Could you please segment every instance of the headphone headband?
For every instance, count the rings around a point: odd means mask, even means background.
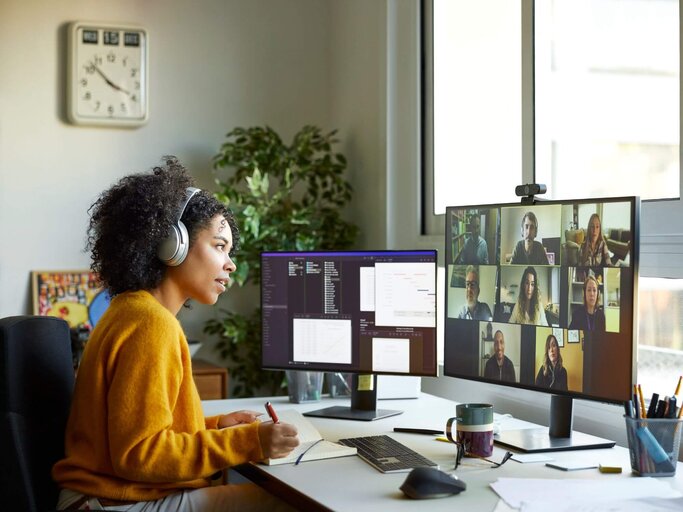
[[[193,187],[187,187],[185,193],[185,199],[181,204],[177,220],[179,223],[181,219],[187,206],[194,195],[201,191],[199,188]]]

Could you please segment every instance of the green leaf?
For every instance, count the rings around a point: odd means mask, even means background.
[[[232,279],[240,286],[244,285],[247,279],[249,271],[249,263],[246,261],[238,262],[236,271],[231,274]]]

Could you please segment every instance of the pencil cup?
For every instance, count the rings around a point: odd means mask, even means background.
[[[626,423],[627,433],[632,471],[635,475],[658,477],[675,475],[681,435],[683,428],[683,419],[636,419],[624,416]]]
[[[298,371],[288,370],[286,373],[288,388],[289,400],[293,403],[300,403],[315,402],[321,399],[323,380],[323,372],[303,371]]]

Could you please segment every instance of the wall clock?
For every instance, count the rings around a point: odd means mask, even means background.
[[[67,83],[67,115],[71,123],[87,125],[124,126],[140,126],[148,120],[148,43],[147,32],[143,28],[129,25],[85,22],[72,22],[68,28]]]

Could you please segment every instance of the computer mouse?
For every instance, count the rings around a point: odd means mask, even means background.
[[[408,497],[415,499],[421,499],[445,497],[460,493],[466,489],[466,484],[455,476],[432,467],[419,467],[413,469],[408,475],[400,488]]]

